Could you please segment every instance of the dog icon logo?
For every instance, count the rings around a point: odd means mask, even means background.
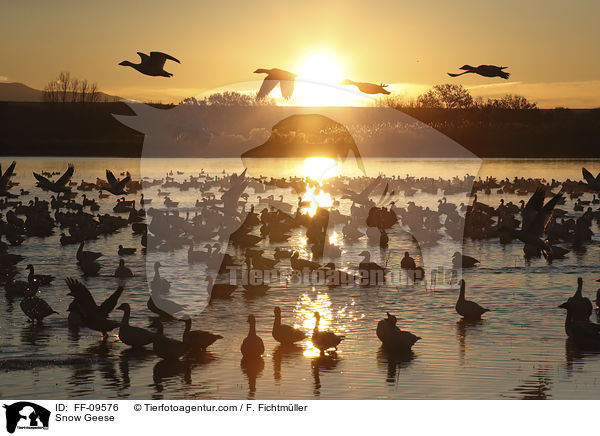
[[[21,401],[8,405],[4,405],[6,417],[6,428],[8,433],[14,433],[17,428],[22,429],[48,429],[51,412],[45,408],[32,402]]]

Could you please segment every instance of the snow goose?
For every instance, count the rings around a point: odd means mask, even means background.
[[[128,303],[123,303],[115,309],[124,311],[120,326],[118,335],[120,340],[125,344],[135,348],[147,345],[153,342],[156,336],[154,332],[138,327],[131,326],[129,323],[131,308]]]
[[[179,60],[172,56],[165,53],[153,51],[148,55],[141,52],[137,52],[141,60],[138,65],[126,60],[119,63],[119,65],[131,67],[144,75],[156,77],[159,76],[172,78],[173,74],[164,70],[164,65],[167,60],[171,60],[177,63],[181,63]]]
[[[247,337],[243,341],[240,348],[242,354],[244,358],[248,359],[248,358],[252,359],[261,357],[265,350],[263,341],[256,333],[256,320],[254,315],[250,314],[247,319],[249,326],[249,331]]]
[[[331,348],[337,349],[338,344],[346,337],[341,336],[329,331],[319,331],[320,313],[315,311],[314,315],[316,319],[315,325],[311,339],[313,345],[318,349],[319,349],[322,356],[325,355],[325,351]]]
[[[303,340],[306,338],[306,334],[302,331],[291,326],[287,325],[281,323],[281,309],[275,306],[274,311],[275,318],[272,330],[272,335],[275,340],[280,343],[284,345],[289,345]]]
[[[489,311],[490,309],[483,308],[483,307],[476,303],[465,299],[465,281],[461,279],[460,284],[460,288],[459,297],[456,303],[455,310],[464,318],[470,320],[475,320],[480,319],[482,314]]]

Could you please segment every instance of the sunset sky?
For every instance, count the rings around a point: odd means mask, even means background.
[[[19,82],[40,89],[61,71],[96,82],[103,91],[128,98],[177,102],[185,97],[239,82],[263,79],[253,73],[254,69],[277,67],[292,71],[302,69],[311,58],[331,59],[344,76],[359,81],[394,84],[391,89],[404,89],[410,96],[438,83],[459,83],[471,88],[474,95],[493,96],[506,93],[518,93],[537,101],[541,106],[600,107],[600,51],[600,1],[486,1],[476,0],[415,2],[374,0],[369,2],[328,1],[254,1],[202,2],[189,0],[169,2],[152,0],[88,2],[27,0],[3,3],[0,18],[0,49],[3,61],[0,65],[0,81]],[[168,63],[165,69],[175,74],[173,78],[145,77],[130,68],[117,66],[122,59],[138,62],[137,51],[149,52],[153,50],[164,51],[180,59],[183,64]],[[476,65],[486,63],[509,66],[510,80],[482,78],[470,75],[450,79],[445,72],[455,72],[465,63]]]

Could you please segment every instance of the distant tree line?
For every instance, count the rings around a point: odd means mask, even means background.
[[[43,90],[43,98],[45,102],[58,103],[95,103],[100,101],[101,95],[98,89],[97,83],[91,83],[86,80],[82,80],[74,77],[68,72],[62,72],[54,79],[47,83]]]
[[[185,99],[180,102],[180,104],[187,104],[201,106],[256,106],[273,105],[276,103],[271,99],[264,99],[257,102],[255,94],[242,93],[234,91],[224,91],[226,92],[215,93],[201,98],[191,97]]]
[[[440,84],[432,87],[431,89],[412,100],[407,100],[395,95],[387,96],[380,100],[380,104],[400,109],[405,108],[446,109],[499,109],[528,110],[537,109],[537,104],[528,100],[524,96],[508,94],[499,98],[491,98],[473,97],[468,90],[461,85],[451,84]]]

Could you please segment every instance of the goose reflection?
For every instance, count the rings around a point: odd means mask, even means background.
[[[275,348],[273,352],[273,372],[274,380],[279,381],[281,378],[281,368],[283,361],[288,362],[299,357],[303,356],[304,349],[300,346],[295,344],[278,344]]]
[[[548,368],[539,368],[532,376],[513,390],[519,395],[519,399],[528,400],[543,400],[551,398],[550,392],[551,388],[552,380],[548,374]]]
[[[579,347],[575,343],[572,339],[568,338],[565,341],[565,351],[566,367],[568,376],[572,375],[583,368],[584,360],[587,356],[600,355],[600,351],[584,351]]]
[[[25,344],[34,346],[39,347],[43,347],[47,346],[49,341],[50,335],[50,328],[42,324],[31,324],[29,323],[21,329],[21,341]]]
[[[335,352],[333,352],[328,355],[321,355],[313,358],[311,361],[312,372],[314,381],[314,390],[313,392],[316,397],[320,396],[321,387],[322,387],[320,375],[321,375],[321,371],[329,372],[337,367],[338,361],[337,356]]]
[[[243,357],[240,362],[240,366],[248,381],[248,399],[254,399],[256,392],[256,383],[257,379],[263,371],[264,367],[264,359],[261,357]]]
[[[466,340],[467,334],[471,331],[475,330],[478,326],[483,324],[484,320],[480,319],[474,320],[462,318],[456,323],[457,329],[457,335],[459,343],[459,351],[461,362],[464,365],[464,361],[466,349]]]
[[[153,366],[153,385],[157,393],[163,392],[165,385],[171,382],[177,377],[181,377],[185,384],[191,384],[191,362],[184,360],[162,359]]]
[[[382,346],[377,350],[377,358],[378,364],[387,368],[386,382],[393,385],[397,384],[399,375],[398,370],[409,366],[416,356],[413,351],[403,352],[395,352],[387,350]]]
[[[142,363],[152,359],[154,355],[153,351],[145,348],[127,348],[120,353],[119,358],[119,368],[123,384],[122,385],[122,390],[129,389],[131,385],[130,376],[130,371],[132,367],[136,368]]]

